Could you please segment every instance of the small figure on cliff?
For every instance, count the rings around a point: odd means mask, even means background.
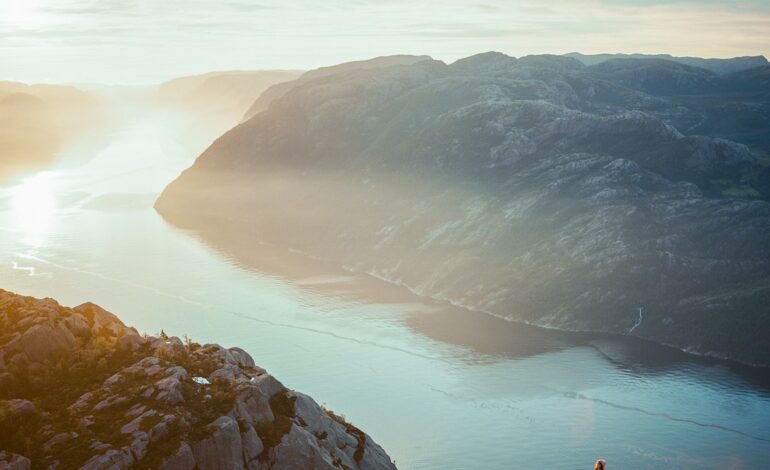
[[[606,470],[606,460],[602,459],[600,459],[596,461],[594,468],[594,470]]]

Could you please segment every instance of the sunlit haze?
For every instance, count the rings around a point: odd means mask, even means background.
[[[0,469],[499,470],[526,468],[556,470],[767,469],[770,443],[770,6],[765,0],[0,0]]]
[[[760,0],[695,2],[684,0],[588,0],[531,2],[519,0],[442,1],[304,0],[255,2],[238,0],[224,2],[168,0],[0,0],[0,69],[4,78],[30,82],[54,82],[139,84],[157,82],[179,75],[228,69],[310,68],[352,60],[399,53],[426,54],[449,62],[480,51],[497,50],[515,56],[530,54],[580,52],[668,53],[675,55],[718,57],[770,54],[770,3]]]

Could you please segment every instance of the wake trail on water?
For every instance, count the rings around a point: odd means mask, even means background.
[[[267,325],[298,330],[328,336],[341,340],[402,353],[412,356],[435,361],[447,362],[447,359],[439,356],[432,356],[397,347],[338,334],[330,331],[258,318],[242,312],[217,305],[193,300],[187,297],[164,291],[154,287],[128,280],[102,274],[97,272],[60,264],[31,255],[17,253],[17,257],[36,261],[58,269],[98,278],[104,280],[148,291],[158,295],[192,305],[207,310],[221,312],[234,316]]]
[[[706,423],[687,418],[680,418],[667,413],[650,411],[643,408],[619,404],[606,400],[585,395],[580,393],[564,392],[558,392],[563,396],[569,398],[589,401],[622,410],[638,412],[650,416],[663,418],[673,422],[686,424],[728,432],[740,435],[744,437],[763,442],[770,442],[770,438],[755,435],[733,428],[716,424]]]

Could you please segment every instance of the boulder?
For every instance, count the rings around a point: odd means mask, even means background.
[[[221,416],[208,426],[212,428],[212,433],[209,437],[193,443],[191,445],[197,467],[201,470],[228,470],[243,469],[243,452],[238,423],[232,418],[228,416]]]
[[[133,434],[134,438],[130,445],[131,452],[136,460],[140,460],[145,457],[148,451],[148,447],[150,442],[150,436],[145,432],[137,432]]]
[[[338,470],[331,455],[319,447],[317,441],[313,435],[295,425],[294,424],[288,434],[284,436],[282,440],[271,452],[271,458],[274,468],[279,468],[283,470],[303,470],[307,469],[328,470]]]
[[[269,396],[259,388],[255,387],[247,387],[238,394],[235,401],[234,410],[235,417],[242,420],[253,423],[268,422],[272,422],[274,418],[269,402]]]
[[[264,449],[264,445],[253,427],[249,425],[246,431],[241,434],[241,439],[243,451],[243,460],[248,463],[257,458]]]
[[[83,465],[80,470],[123,470],[131,468],[134,462],[133,456],[128,448],[124,448],[119,450],[112,449],[102,454],[94,456]]]
[[[157,400],[165,402],[169,404],[174,404],[181,403],[184,399],[181,390],[181,381],[175,376],[170,376],[156,382],[155,386],[159,391],[156,397]]]
[[[80,314],[75,313],[63,319],[63,323],[68,330],[74,335],[78,337],[84,338],[89,336],[91,332],[89,323],[84,316]]]
[[[31,401],[23,399],[13,399],[6,402],[8,411],[10,414],[15,415],[33,414],[37,412],[35,405]]]
[[[253,359],[247,352],[242,349],[237,347],[233,347],[228,349],[235,364],[241,367],[255,368],[256,365]]]
[[[0,470],[31,470],[31,461],[27,458],[18,454],[8,453],[4,451],[0,451]]]
[[[158,468],[161,470],[193,470],[196,466],[195,459],[191,448],[188,443],[182,441],[176,453],[162,461]]]
[[[68,350],[72,350],[75,346],[75,337],[68,329],[62,326],[52,326],[49,324],[39,324],[33,326],[26,331],[17,339],[19,347],[29,361],[33,363],[39,363],[52,359],[56,353]]]

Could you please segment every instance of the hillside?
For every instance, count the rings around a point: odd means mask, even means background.
[[[5,178],[24,172],[42,168],[54,161],[56,154],[90,127],[98,123],[101,109],[101,104],[97,98],[73,87],[53,85],[30,85],[14,82],[0,82],[0,148],[4,152],[0,161],[0,182]]]
[[[328,67],[324,67],[306,72],[294,80],[279,83],[267,89],[258,98],[248,109],[242,119],[247,120],[256,114],[268,108],[272,100],[309,81],[332,75],[358,71],[359,70],[369,70],[401,65],[408,65],[430,59],[428,56],[421,56],[399,55],[397,56],[391,56],[379,57],[367,60],[351,62]]]
[[[259,70],[255,71],[230,71],[214,72],[198,75],[182,77],[167,81],[159,85],[157,97],[159,104],[193,113],[208,126],[215,125],[223,131],[235,125],[258,97],[272,85],[293,80],[300,76],[301,71],[285,70]]]
[[[332,469],[395,469],[387,455],[368,435],[329,410],[323,409],[307,395],[288,389],[258,365],[243,349],[183,341],[176,337],[140,335],[114,315],[90,303],[67,309],[51,299],[35,299],[0,290],[0,468],[14,469],[45,468],[124,469],[132,468],[171,469],[274,469],[305,468]]]
[[[634,335],[694,352],[770,365],[770,339],[762,333],[770,327],[770,213],[761,158],[752,147],[722,137],[681,132],[675,125],[698,114],[676,100],[648,93],[631,82],[600,73],[571,57],[531,56],[518,59],[489,52],[448,65],[431,60],[375,69],[362,69],[310,79],[272,97],[266,109],[222,136],[165,190],[155,207],[167,220],[229,250],[231,256],[248,259],[249,244],[257,240],[281,245],[401,284],[417,292],[510,319],[553,328],[600,331]]]
[[[662,60],[671,61],[708,70],[719,75],[725,75],[753,68],[770,65],[770,64],[764,56],[750,56],[730,58],[711,58],[689,57],[679,57],[666,54],[592,54],[570,53],[565,56],[576,58],[586,65],[594,65],[602,63],[606,61],[615,59],[656,60]]]

